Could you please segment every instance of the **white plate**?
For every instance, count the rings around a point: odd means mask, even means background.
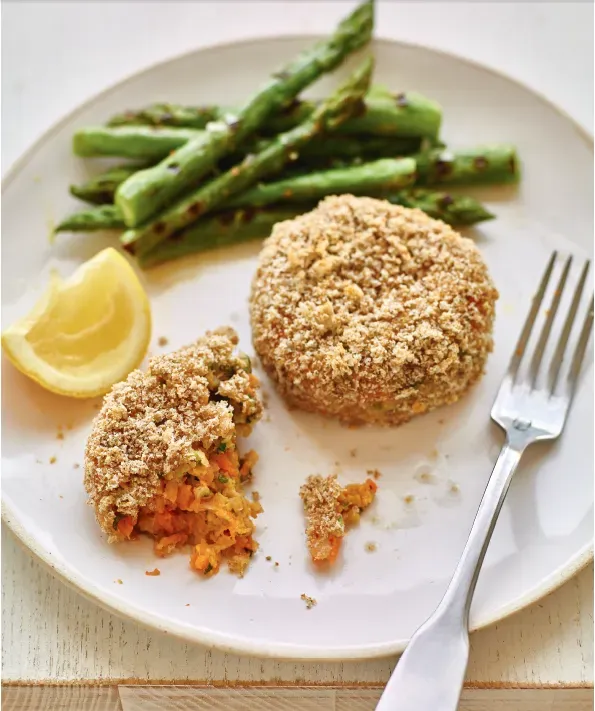
[[[73,401],[47,393],[3,362],[3,499],[5,520],[27,546],[64,578],[97,602],[136,620],[191,640],[247,653],[316,659],[374,657],[402,650],[408,638],[439,600],[459,555],[503,436],[489,421],[488,411],[542,269],[552,248],[582,256],[591,253],[593,177],[591,143],[570,120],[538,96],[506,78],[456,58],[418,47],[380,41],[373,46],[377,60],[376,80],[396,90],[416,89],[433,97],[444,105],[444,135],[451,145],[510,140],[518,146],[525,170],[521,188],[482,192],[499,218],[475,233],[501,294],[495,332],[496,348],[483,381],[463,401],[394,430],[347,430],[313,416],[287,411],[263,381],[270,396],[270,419],[258,426],[251,443],[261,454],[255,480],[266,512],[257,520],[261,550],[242,581],[224,572],[207,581],[190,571],[185,553],[157,562],[148,543],[107,546],[85,501],[80,464],[96,403]],[[5,182],[3,205],[3,321],[5,325],[25,313],[43,288],[53,267],[66,274],[110,241],[108,237],[62,236],[52,246],[46,238],[51,224],[78,206],[67,194],[67,185],[83,178],[92,167],[70,155],[71,134],[78,127],[102,121],[117,111],[159,100],[234,103],[258,85],[270,71],[312,41],[303,37],[249,42],[204,50],[151,68],[100,95],[46,134],[20,162]],[[589,350],[580,388],[564,437],[552,447],[542,446],[529,453],[514,481],[488,553],[473,603],[472,624],[475,629],[504,617],[558,586],[591,558],[593,506],[592,449],[592,354]],[[229,322],[239,330],[244,348],[251,350],[246,298],[259,246],[250,244],[163,267],[144,275],[154,311],[154,339],[166,335],[172,348],[187,343],[207,329]],[[382,471],[377,502],[358,528],[349,533],[341,560],[331,574],[314,573],[307,561],[298,488],[309,473],[329,473],[337,467],[343,481],[362,480],[368,468]],[[319,605],[307,611],[301,593],[315,597]],[[62,441],[57,438],[58,425],[71,425]],[[314,92],[326,92],[335,80],[326,79]],[[422,483],[419,473],[431,471],[434,483]],[[377,552],[365,552],[365,543],[376,542]],[[158,564],[161,577],[144,576]]]

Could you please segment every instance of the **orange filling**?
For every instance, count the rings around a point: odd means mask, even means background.
[[[336,503],[336,514],[341,516],[345,527],[343,535],[331,535],[327,537],[309,541],[309,549],[313,562],[317,564],[325,563],[333,564],[337,559],[346,530],[350,527],[359,524],[361,512],[373,502],[377,489],[377,484],[371,479],[367,479],[363,484],[349,484],[341,490]]]
[[[230,570],[242,575],[258,545],[252,536],[254,529],[254,519],[262,510],[261,504],[244,498],[242,482],[250,477],[252,467],[257,459],[257,454],[251,451],[240,461],[237,450],[212,452],[206,465],[201,465],[180,476],[162,480],[160,489],[148,506],[142,508],[136,521],[130,516],[119,519],[116,530],[125,538],[129,538],[138,531],[152,536],[155,541],[155,552],[161,556],[168,555],[177,548],[189,544],[193,546],[190,562],[192,568],[208,576],[218,573],[223,558],[227,560]]]

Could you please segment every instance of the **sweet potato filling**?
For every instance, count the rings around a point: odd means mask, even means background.
[[[128,539],[139,533],[148,534],[154,539],[155,552],[160,556],[168,555],[178,548],[188,545],[192,546],[190,566],[208,577],[218,572],[224,558],[232,572],[242,575],[258,545],[252,536],[255,527],[253,519],[263,510],[260,503],[245,498],[242,485],[251,478],[252,468],[257,460],[256,452],[250,451],[241,460],[236,450],[222,444],[212,453],[197,452],[197,466],[186,472],[168,475],[162,479],[160,489],[148,505],[142,508],[136,521],[128,515],[117,521],[117,532]]]
[[[341,488],[334,475],[324,478],[318,475],[308,477],[300,492],[306,514],[307,523],[306,530],[308,548],[313,562],[317,564],[334,564],[339,554],[344,535],[349,528],[359,523],[361,514],[374,500],[377,488],[376,484],[371,478],[360,484],[354,483]]]

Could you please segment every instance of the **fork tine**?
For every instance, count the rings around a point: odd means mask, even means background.
[[[584,321],[576,348],[574,352],[568,376],[569,396],[572,400],[582,363],[590,336],[593,325],[594,315],[594,300],[592,295],[588,310]]]
[[[556,387],[560,371],[568,341],[580,303],[590,266],[590,262],[588,259],[585,263],[575,290],[572,302],[550,366],[550,394],[553,394]]]
[[[533,298],[532,305],[524,325],[509,365],[508,371],[514,382],[528,342],[530,337],[535,320],[540,308],[542,300],[547,288],[557,255],[555,250],[551,256],[541,280],[538,290]]]
[[[562,294],[564,290],[572,261],[572,256],[569,256],[565,264],[563,271],[561,275],[550,307],[531,361],[529,374],[531,386],[534,387],[537,379],[545,350],[551,331],[552,326],[558,310]]]

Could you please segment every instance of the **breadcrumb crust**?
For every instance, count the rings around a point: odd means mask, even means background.
[[[419,414],[457,400],[482,374],[488,353],[492,350],[492,331],[497,293],[480,253],[473,242],[419,210],[397,206],[381,200],[346,195],[326,198],[311,212],[277,224],[264,245],[253,282],[250,303],[254,347],[265,369],[289,404],[354,424],[369,422],[398,425]]]
[[[151,358],[147,372],[137,370],[132,372],[125,381],[115,385],[104,399],[100,412],[95,418],[85,453],[84,484],[99,523],[111,542],[120,539],[115,525],[119,516],[131,516],[136,520],[140,509],[148,504],[160,487],[161,479],[197,463],[197,450],[207,451],[221,440],[235,445],[236,432],[246,436],[262,414],[262,405],[254,393],[254,377],[249,372],[249,359],[233,351],[239,340],[233,329],[223,328],[209,333],[194,344],[172,353]]]

